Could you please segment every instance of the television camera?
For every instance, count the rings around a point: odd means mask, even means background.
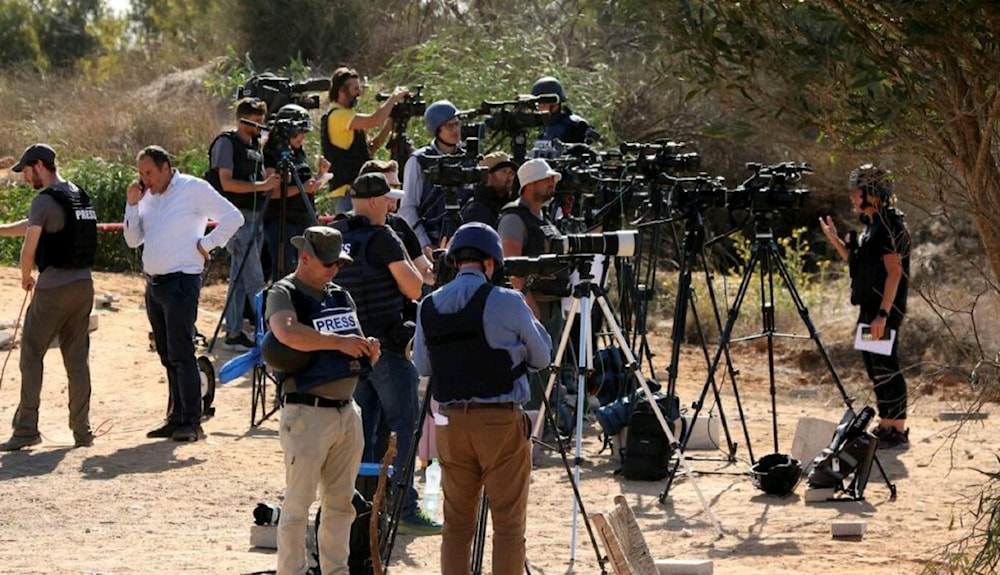
[[[479,157],[479,141],[475,138],[466,138],[465,143],[465,153],[461,154],[439,155],[420,155],[416,156],[425,180],[428,183],[446,188],[455,188],[485,183],[488,172],[487,168],[478,166]]]
[[[662,139],[652,143],[622,142],[618,148],[623,156],[634,157],[633,161],[636,168],[643,174],[648,177],[664,173],[674,174],[680,172],[694,171],[700,167],[701,155],[696,152],[683,152],[688,143]]]
[[[803,175],[811,174],[813,169],[807,164],[798,164],[790,161],[769,166],[760,163],[746,163],[746,168],[755,172],[737,187],[727,193],[726,206],[729,210],[747,210],[752,213],[802,209],[810,190],[796,187]]]
[[[543,126],[546,118],[546,114],[536,109],[538,104],[555,104],[559,102],[558,96],[554,94],[544,94],[539,96],[519,95],[515,100],[495,101],[484,100],[478,109],[468,112],[467,116],[486,115],[481,128],[475,127],[468,130],[484,131],[488,130],[510,138],[512,154],[515,162],[520,164],[525,160],[527,153],[528,130]]]
[[[393,124],[393,137],[387,142],[386,147],[392,158],[399,166],[403,167],[413,151],[413,145],[406,132],[408,128],[409,120],[414,117],[420,117],[425,113],[427,104],[422,95],[424,84],[418,84],[410,87],[408,92],[403,99],[395,104],[390,113]],[[376,101],[383,102],[390,98],[391,94],[378,92],[375,97]]]
[[[285,77],[279,77],[272,73],[267,72],[253,76],[237,89],[237,99],[248,98],[257,98],[265,102],[269,114],[273,115],[281,108],[288,104],[295,104],[307,109],[317,109],[320,105],[320,96],[309,92],[324,92],[329,90],[331,85],[330,80],[325,78],[311,78],[301,81],[294,82]]]

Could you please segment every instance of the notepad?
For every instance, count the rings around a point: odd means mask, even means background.
[[[870,324],[860,323],[857,327],[856,337],[854,346],[857,350],[869,352],[887,356],[891,355],[896,336],[896,330],[887,330],[883,333],[882,338],[878,340],[874,340],[871,335],[870,328]]]

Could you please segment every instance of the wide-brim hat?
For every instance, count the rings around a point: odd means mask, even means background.
[[[339,230],[326,226],[314,226],[306,229],[302,235],[293,236],[290,241],[298,250],[303,251],[316,258],[325,264],[331,264],[335,262],[348,263],[353,262],[352,258],[343,248],[343,239]]]

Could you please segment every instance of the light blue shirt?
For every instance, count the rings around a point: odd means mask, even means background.
[[[529,371],[538,371],[550,365],[552,341],[541,322],[536,321],[521,292],[505,288],[497,288],[492,290],[486,300],[483,319],[485,339],[491,348],[505,350],[509,353],[513,365],[525,364]],[[465,307],[486,279],[482,272],[474,269],[466,269],[459,272],[456,278],[430,295],[439,313],[446,314],[455,313]],[[420,319],[423,301],[417,313],[417,323],[413,348],[414,363],[420,375],[429,376],[433,373]],[[470,402],[483,403],[515,402],[522,403],[530,399],[530,389],[527,375],[522,375],[515,381],[512,393],[486,398],[473,398]],[[476,374],[469,374],[469,379],[473,380]]]

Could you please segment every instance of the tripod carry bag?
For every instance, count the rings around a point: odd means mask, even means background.
[[[625,446],[622,473],[626,479],[651,481],[660,480],[667,476],[670,459],[673,451],[670,440],[664,432],[653,410],[653,405],[646,397],[636,399],[628,424],[628,432]],[[676,422],[680,417],[679,398],[658,392],[653,398],[667,422],[671,432],[676,437]]]

